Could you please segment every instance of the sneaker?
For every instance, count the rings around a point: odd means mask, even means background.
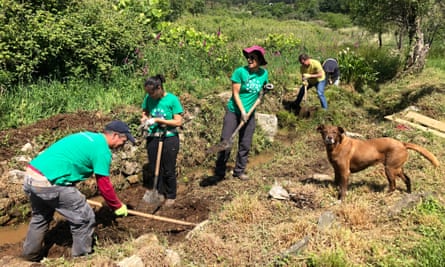
[[[241,180],[249,180],[249,176],[245,174],[235,175],[235,174],[232,176]]]
[[[164,206],[169,207],[174,205],[175,203],[175,199],[168,199],[164,202]]]

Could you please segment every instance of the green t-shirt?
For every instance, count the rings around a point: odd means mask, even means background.
[[[174,115],[183,113],[183,108],[178,97],[168,92],[165,96],[159,99],[152,99],[147,93],[144,99],[142,105],[142,109],[149,115],[153,118],[160,118],[164,119],[169,120],[173,119]],[[149,134],[157,132],[161,132],[163,129],[156,123],[147,128]],[[167,133],[166,137],[177,135],[176,127],[172,126],[167,126],[166,130],[171,133]]]
[[[309,84],[313,85],[317,83],[318,82],[325,80],[325,73],[321,64],[319,61],[313,59],[309,59],[310,61],[310,63],[308,67],[301,65],[300,70],[301,74],[307,73],[310,74],[315,74],[320,72],[321,70],[323,73],[322,77],[316,78],[312,78],[308,79]]]
[[[112,158],[112,154],[105,137],[103,133],[81,132],[66,136],[50,146],[29,163],[38,170],[52,183],[58,185],[71,185],[89,178],[93,173],[104,176],[109,176],[110,167]]]
[[[263,85],[268,82],[268,73],[266,69],[261,68],[256,72],[249,72],[249,68],[247,66],[243,66],[236,69],[232,75],[231,80],[233,83],[237,83],[241,85],[240,90],[239,96],[242,103],[246,112],[248,113],[255,102],[258,99],[260,91],[263,89]],[[232,96],[228,102],[227,106],[228,110],[237,114],[240,114],[240,111],[234,100]]]

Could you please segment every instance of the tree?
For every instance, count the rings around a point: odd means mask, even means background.
[[[401,49],[402,38],[406,32],[408,40],[407,42],[408,50],[407,57],[405,63],[404,72],[415,73],[419,72],[423,69],[426,57],[428,53],[431,43],[426,42],[424,35],[424,30],[423,25],[424,21],[428,20],[428,12],[434,6],[438,5],[442,2],[438,0],[377,0],[373,1],[361,0],[351,0],[350,3],[352,19],[358,24],[375,33],[381,34],[395,27],[399,30],[396,31],[400,39],[399,44]]]

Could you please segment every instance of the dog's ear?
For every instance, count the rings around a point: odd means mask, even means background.
[[[317,131],[321,133],[325,127],[323,124],[320,124],[316,129]]]
[[[345,130],[341,127],[337,127],[339,132],[342,134],[346,133],[345,132]]]

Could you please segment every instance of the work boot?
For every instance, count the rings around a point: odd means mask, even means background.
[[[243,174],[238,175],[236,174],[233,175],[233,177],[237,178],[244,181],[249,180],[249,176],[248,175],[243,173]]]
[[[224,180],[224,176],[214,175],[213,176],[209,176],[204,179],[200,182],[200,186],[205,187],[215,185],[221,181]]]
[[[298,115],[299,114],[301,110],[301,106],[296,103],[297,102],[293,102],[290,106],[292,111],[293,111],[295,115]]]

